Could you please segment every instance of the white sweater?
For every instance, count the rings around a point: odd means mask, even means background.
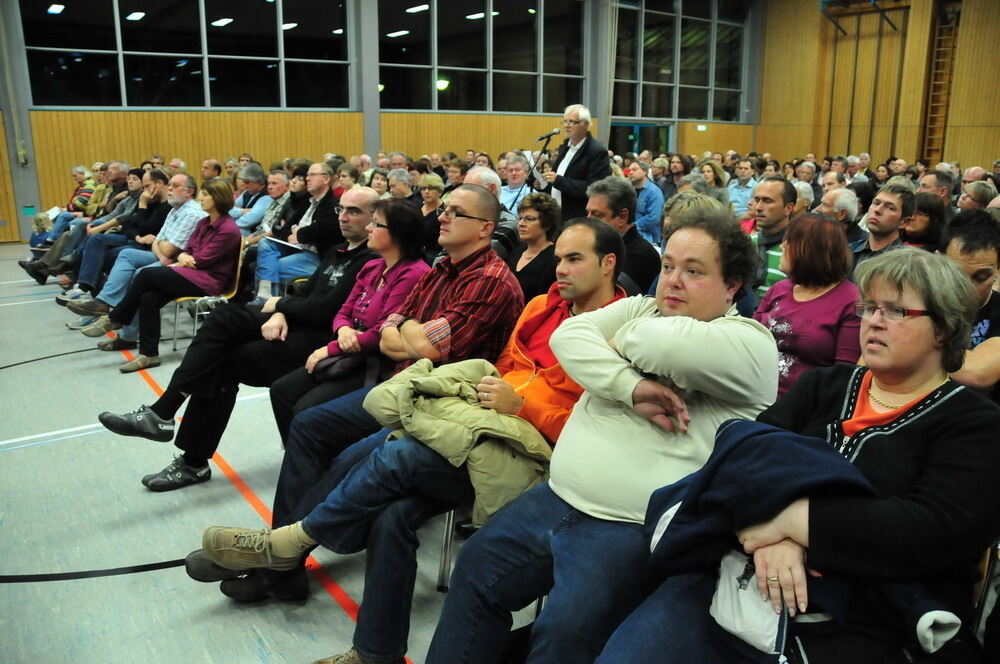
[[[674,482],[700,468],[710,456],[717,427],[730,417],[752,419],[775,400],[778,384],[776,343],[768,330],[753,319],[739,317],[734,306],[723,316],[707,323],[685,316],[661,317],[654,298],[636,296],[562,322],[549,342],[563,369],[586,390],[574,408],[560,436],[551,461],[550,487],[573,507],[597,518],[642,523],[651,492]],[[678,392],[687,404],[691,418],[687,434],[667,432],[633,411],[631,394],[643,375],[655,375],[658,381]]]

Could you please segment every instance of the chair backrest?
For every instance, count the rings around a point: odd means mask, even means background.
[[[219,295],[228,300],[232,299],[237,293],[239,289],[240,280],[245,254],[248,247],[246,238],[243,238],[238,248],[238,253],[235,273],[232,282],[227,290]]]

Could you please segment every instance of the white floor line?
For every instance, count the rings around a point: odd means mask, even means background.
[[[26,304],[30,304],[44,302],[51,302],[50,298],[45,298],[45,299],[17,302],[0,304],[0,307],[6,307],[19,305]]]
[[[33,279],[26,279],[22,280],[0,281],[0,285],[16,284],[25,283],[30,283],[36,281]]]

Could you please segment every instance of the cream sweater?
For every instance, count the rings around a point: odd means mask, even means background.
[[[771,333],[756,321],[738,316],[734,306],[724,316],[706,323],[686,316],[661,317],[652,297],[632,297],[562,322],[549,343],[567,373],[586,390],[572,412],[555,447],[550,469],[550,487],[575,508],[597,518],[642,523],[651,492],[672,483],[700,468],[711,454],[717,427],[729,418],[752,419],[775,400],[777,389],[777,348]],[[630,396],[643,375],[651,375],[685,399],[691,416],[687,434],[667,432],[635,413]]]

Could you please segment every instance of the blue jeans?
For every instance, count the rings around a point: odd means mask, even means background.
[[[59,259],[69,258],[73,252],[80,248],[82,252],[81,246],[88,238],[85,230],[90,226],[98,225],[100,221],[89,221],[79,218],[70,222],[69,233],[70,231],[70,237],[65,246],[63,255]]]
[[[257,280],[268,280],[275,286],[283,282],[298,278],[311,276],[320,262],[318,255],[310,251],[297,251],[266,239],[258,243],[256,275]]]
[[[455,467],[439,454],[412,437],[384,442],[362,461],[353,467],[335,489],[301,522],[305,531],[326,548],[344,554],[367,549],[364,591],[352,645],[364,658],[376,661],[396,661],[406,653],[411,607],[417,568],[418,528],[430,518],[462,504],[472,503],[474,493],[465,467]]]
[[[531,650],[527,660],[530,664],[561,662],[585,664],[594,660],[615,628],[642,600],[642,581],[649,550],[640,524],[597,519],[579,511],[557,496],[546,483],[533,488],[498,512],[461,550],[441,616],[425,664],[446,664],[499,662],[512,621],[510,614],[548,593],[543,610],[533,626]]]
[[[122,246],[128,242],[128,238],[120,234],[98,234],[90,237],[84,248],[76,282],[84,284],[94,289],[100,285],[105,259],[111,249]]]
[[[63,212],[58,214],[53,221],[53,225],[47,236],[47,242],[54,242],[64,232],[70,227],[70,222],[78,219],[77,216],[70,212]]]
[[[119,253],[105,283],[97,295],[100,300],[113,307],[118,305],[125,294],[137,270],[148,265],[159,264],[155,255],[150,251],[128,247]]]

